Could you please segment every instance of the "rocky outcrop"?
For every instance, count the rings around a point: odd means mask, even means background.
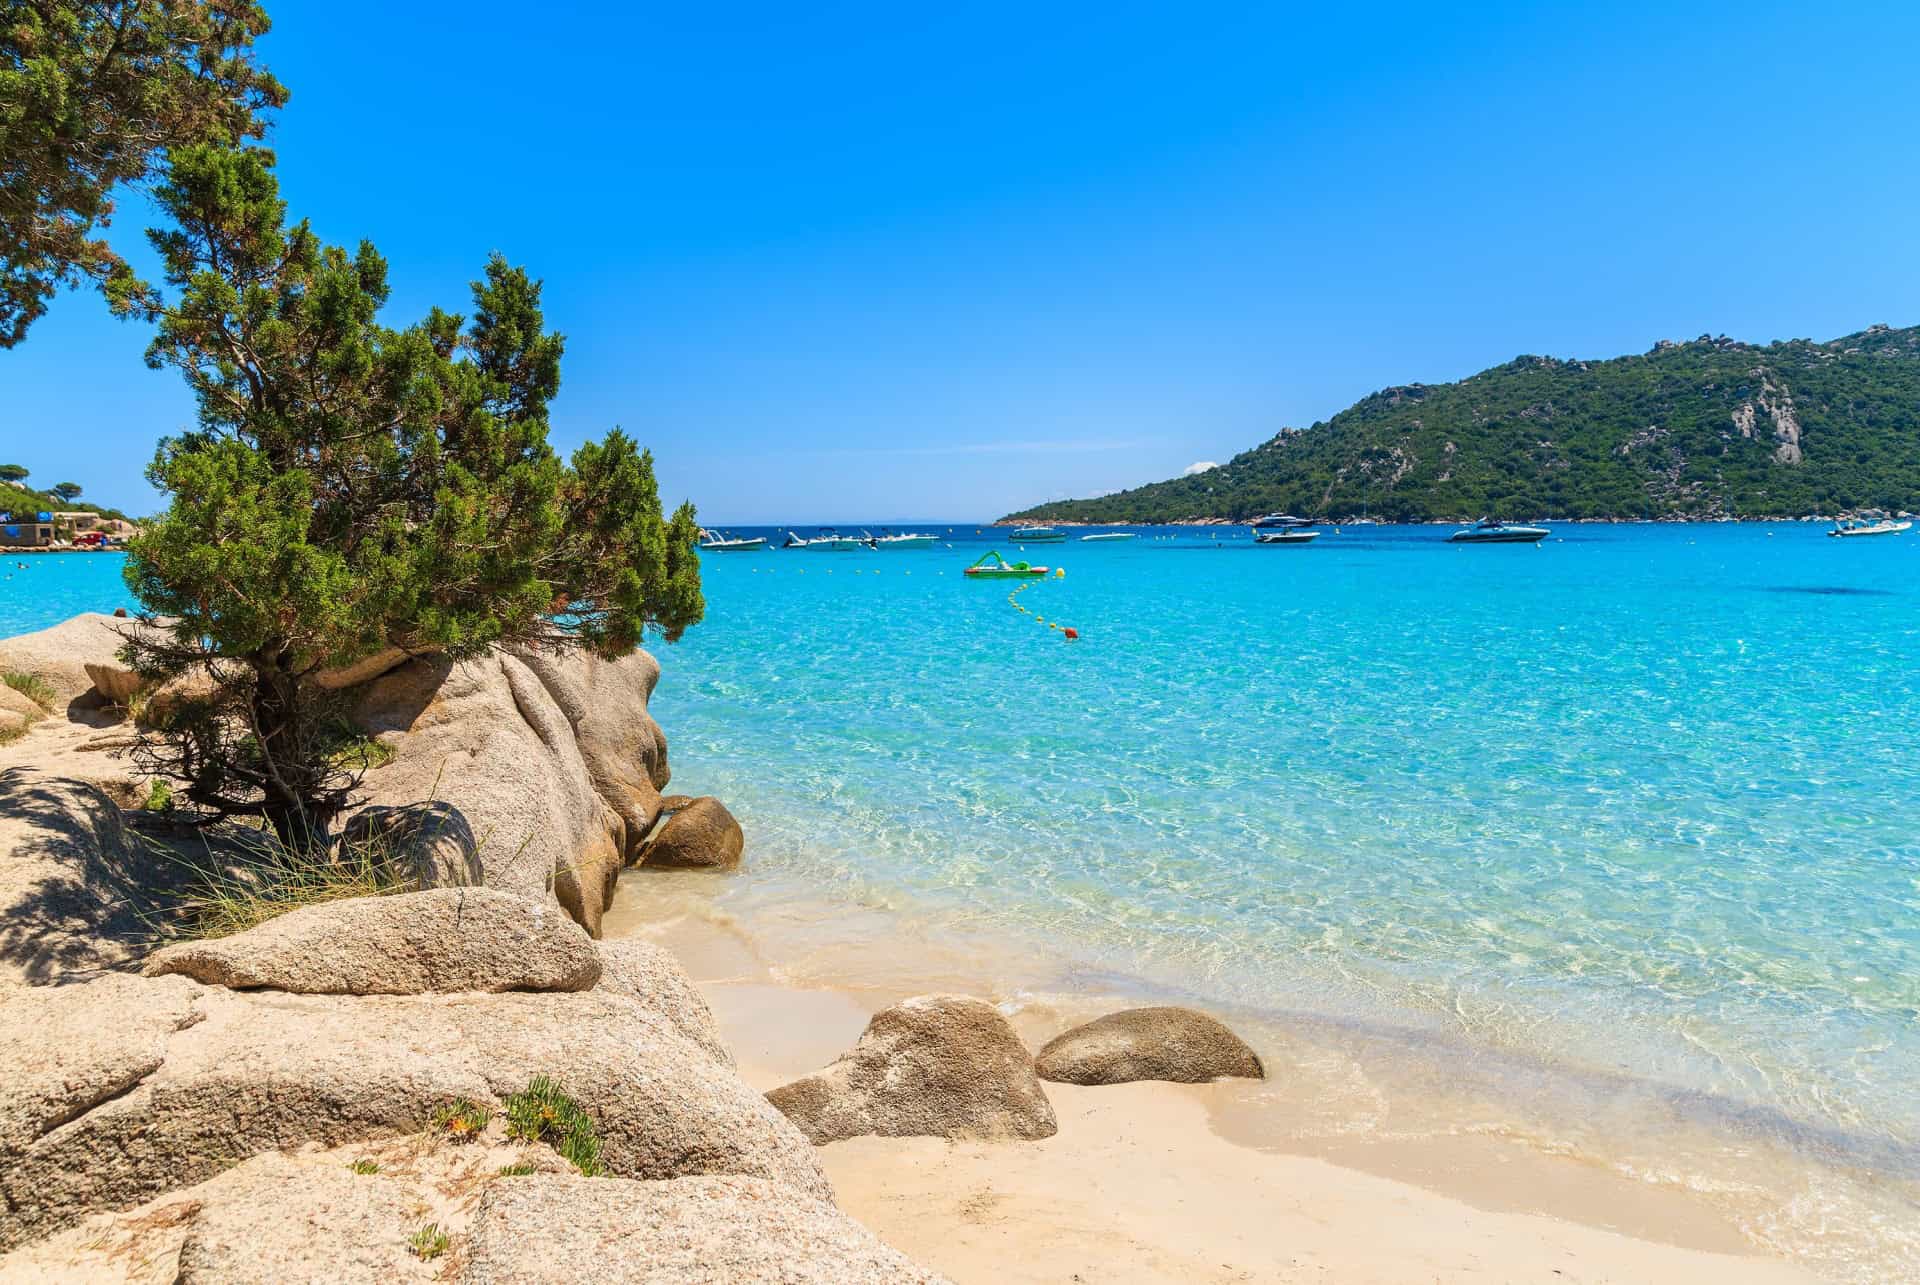
[[[147,978],[114,976],[83,985],[25,988],[0,997],[0,1209],[0,1250],[57,1230],[95,1212],[128,1207],[199,1181],[259,1153],[415,1133],[455,1097],[494,1106],[541,1074],[549,1075],[595,1119],[602,1139],[601,1161],[616,1176],[655,1179],[730,1173],[764,1178],[810,1197],[832,1198],[808,1141],[734,1073],[634,1000],[602,991],[360,997],[308,996],[211,988],[178,976]]]
[[[157,905],[172,867],[141,846],[124,824],[121,807],[95,786],[24,767],[0,769],[0,992],[22,984],[41,984],[127,965],[149,949],[152,933],[147,914]]]
[[[1035,1073],[1033,1059],[1005,1018],[992,1005],[964,996],[934,995],[910,999],[876,1014],[855,1046],[826,1069],[772,1091],[766,1097],[817,1144],[861,1135],[974,1137],[1039,1139],[1057,1132],[1056,1118]]]
[[[486,888],[446,888],[391,896],[354,898],[304,907],[227,938],[179,943],[154,953],[143,970],[150,976],[181,974],[205,983],[232,988],[262,988],[302,994],[406,995],[436,992],[575,991],[590,989],[601,977],[600,955],[583,930],[544,899],[537,901]]]
[[[8,685],[0,682],[0,714],[11,714],[16,716],[22,726],[43,716],[48,712],[28,696]]]
[[[488,1185],[476,1212],[461,1279],[480,1285],[557,1285],[580,1280],[580,1264],[592,1264],[594,1280],[650,1283],[711,1282],[715,1285],[755,1285],[776,1280],[784,1285],[872,1285],[938,1281],[826,1202],[798,1197],[761,1180],[734,1177],[692,1178],[656,1183],[620,1183],[553,1174]]]
[[[545,1282],[791,1282],[796,1284],[937,1281],[825,1202],[763,1179],[702,1177],[657,1181],[578,1177],[546,1149],[437,1145],[431,1138],[408,1138],[390,1144],[262,1155],[206,1181],[123,1212],[100,1216],[0,1260],[0,1285],[54,1280],[171,1285],[251,1285],[255,1282],[463,1281],[493,1285]],[[443,1250],[429,1259],[411,1251],[409,1240],[430,1224],[448,1239]],[[507,1159],[537,1166],[534,1175],[500,1175]]]
[[[629,998],[669,1023],[683,1036],[725,1066],[735,1065],[731,1054],[722,1041],[712,1011],[674,957],[661,948],[641,940],[631,938],[599,943],[601,970],[596,990]]]
[[[650,867],[731,869],[739,866],[744,846],[744,835],[738,822],[718,799],[704,796],[681,800],[640,852],[640,864]]]
[[[598,792],[571,723],[538,675],[515,656],[498,653],[458,663],[438,657],[411,660],[366,686],[359,704],[358,722],[393,748],[394,760],[367,775],[363,788],[366,803],[391,815],[440,808],[452,813],[433,829],[434,842],[411,851],[421,882],[429,886],[475,882],[530,898],[552,895],[596,937],[627,847],[627,822]],[[620,663],[651,667],[651,659],[638,652]]]
[[[538,678],[567,719],[596,791],[626,824],[623,858],[631,864],[661,808],[660,792],[670,780],[665,736],[647,709],[660,672],[657,662],[646,652],[640,650],[615,662],[585,654],[515,653]]]
[[[1261,1059],[1225,1025],[1204,1014],[1177,1007],[1147,1007],[1117,1012],[1067,1031],[1044,1046],[1036,1060],[1038,1074],[1045,1080],[1083,1085],[1108,1085],[1143,1080],[1197,1083],[1225,1077],[1265,1078]]]
[[[16,672],[36,676],[52,687],[59,707],[94,691],[96,679],[90,667],[115,684],[123,680],[137,689],[138,679],[119,662],[118,653],[125,641],[124,632],[139,625],[102,613],[83,613],[46,629],[0,640],[0,672]]]

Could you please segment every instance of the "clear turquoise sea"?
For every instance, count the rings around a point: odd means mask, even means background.
[[[1131,543],[1036,546],[1026,556],[1065,568],[1018,601],[1081,634],[1073,643],[1008,604],[1009,584],[963,582],[959,569],[1005,535],[942,522],[934,551],[709,555],[706,622],[659,654],[666,672],[653,709],[670,737],[677,789],[721,795],[748,825],[750,871],[741,896],[908,908],[930,934],[958,924],[1053,951],[1072,978],[1201,1001],[1276,1024],[1404,1046],[1423,1080],[1473,1083],[1476,1100],[1513,1103],[1511,1126],[1654,1181],[1768,1185],[1775,1198],[1748,1211],[1754,1239],[1855,1279],[1885,1279],[1920,1260],[1920,667],[1920,536],[1830,541],[1820,525],[1563,526],[1541,547],[1448,547],[1444,528],[1351,527],[1305,548],[1254,548],[1244,530],[1147,532]],[[0,635],[122,602],[115,557],[38,558],[0,583]],[[1652,1136],[1696,1129],[1714,1141],[1661,1155]]]

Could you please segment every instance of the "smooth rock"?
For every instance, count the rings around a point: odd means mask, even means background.
[[[46,629],[0,640],[0,672],[18,672],[40,677],[55,691],[57,708],[93,691],[95,682],[87,667],[90,663],[104,668],[121,669],[118,653],[125,641],[125,631],[136,627],[105,613],[83,613]]]
[[[179,973],[205,983],[233,988],[257,988],[306,994],[405,995],[439,992],[576,991],[590,989],[601,977],[600,955],[583,929],[546,900],[536,901],[488,888],[445,888],[404,894],[347,899],[300,908],[230,937],[170,945],[151,956],[144,970],[149,977]]]
[[[366,804],[391,809],[443,808],[455,815],[454,832],[472,837],[470,852],[440,841],[413,854],[424,885],[476,883],[535,899],[551,893],[590,934],[596,935],[626,851],[626,823],[598,794],[568,719],[532,670],[511,655],[495,654],[456,663],[437,657],[411,660],[366,686],[356,716],[363,730],[394,747],[393,761],[368,773],[361,787]],[[443,825],[433,832],[443,840],[448,831]]]
[[[1054,1112],[1034,1071],[1033,1058],[1005,1018],[990,1004],[965,996],[933,995],[911,998],[874,1016],[856,1045],[826,1069],[771,1091],[767,1098],[817,1144],[863,1135],[1040,1139],[1058,1131]]]
[[[648,711],[648,703],[660,675],[659,665],[649,653],[639,649],[614,662],[583,653],[515,652],[516,656],[537,676],[568,721],[597,792],[621,818],[627,828],[622,860],[630,863],[637,858],[639,845],[660,812],[660,790],[669,780],[666,737]]]
[[[1259,1056],[1225,1025],[1207,1015],[1177,1007],[1145,1007],[1114,1013],[1065,1032],[1045,1045],[1036,1059],[1037,1073],[1046,1080],[1083,1085],[1106,1085],[1145,1080],[1197,1083],[1225,1077],[1266,1078]]]
[[[618,1176],[657,1179],[732,1172],[766,1178],[805,1195],[831,1200],[831,1191],[806,1138],[734,1073],[630,998],[599,992],[470,994],[391,997],[309,996],[209,988],[179,977],[110,978],[84,985],[31,988],[0,995],[0,1209],[0,1251],[103,1211],[125,1208],[198,1182],[261,1152],[417,1133],[446,1102],[461,1096],[493,1107],[547,1073],[595,1119],[607,1170]],[[70,1041],[73,1052],[48,1056]]]
[[[158,853],[146,849],[126,830],[120,805],[94,785],[26,767],[0,769],[0,993],[13,986],[54,982],[128,965],[151,949],[153,933],[147,916],[154,911],[175,868]]]
[[[710,1007],[671,953],[645,940],[629,938],[598,943],[602,969],[595,990],[628,997],[671,1024],[687,1040],[702,1048],[723,1065],[734,1066],[734,1059],[722,1040]]]
[[[83,666],[95,692],[108,704],[125,708],[148,684],[148,680],[118,662],[87,661]]]
[[[542,1175],[489,1185],[476,1210],[462,1279],[475,1285],[568,1285],[583,1278],[582,1265],[590,1264],[594,1281],[663,1285],[701,1282],[707,1285],[886,1285],[939,1281],[829,1204],[761,1180],[738,1177],[702,1177],[652,1183],[614,1182],[556,1175]]]
[[[15,713],[25,721],[36,720],[49,712],[23,693],[4,683],[0,683],[0,711]]]
[[[740,825],[720,801],[708,795],[692,799],[672,813],[640,854],[640,864],[651,867],[730,869],[739,866],[744,846],[744,837]]]

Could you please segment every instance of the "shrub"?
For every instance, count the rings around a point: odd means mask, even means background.
[[[600,1159],[601,1144],[596,1125],[591,1116],[546,1075],[535,1076],[525,1091],[508,1096],[505,1105],[509,1138],[545,1143],[587,1176],[598,1176],[607,1172]]]
[[[492,1111],[463,1097],[441,1108],[434,1117],[434,1126],[443,1136],[456,1143],[470,1142],[478,1138],[492,1118]]]
[[[161,778],[154,778],[150,783],[147,799],[142,805],[143,810],[154,813],[163,813],[171,811],[173,806],[173,792],[168,782]]]
[[[440,1229],[437,1223],[427,1223],[414,1232],[407,1242],[409,1251],[422,1260],[431,1260],[445,1253],[450,1245],[450,1237]]]

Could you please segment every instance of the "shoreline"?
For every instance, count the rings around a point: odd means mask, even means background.
[[[1320,1156],[1289,1147],[1263,1127],[1263,1084],[1225,1081],[1200,1085],[1145,1083],[1093,1088],[1048,1083],[1061,1133],[1041,1143],[867,1137],[831,1144],[820,1152],[845,1210],[897,1248],[960,1281],[1339,1279],[1393,1281],[1409,1279],[1669,1279],[1780,1282],[1816,1279],[1798,1265],[1763,1253],[1711,1206],[1682,1192],[1640,1186],[1570,1159],[1535,1153],[1499,1137],[1345,1145]],[[798,984],[762,955],[748,928],[727,918],[702,915],[682,900],[663,908],[630,882],[608,916],[607,937],[639,936],[672,950],[707,999],[748,1083],[764,1091],[826,1064],[855,1041],[870,1014],[938,980],[904,960],[903,977],[837,985]],[[1031,1047],[1111,1002],[1087,997],[1084,1012],[992,995]],[[629,873],[622,881],[655,882],[657,876]],[[1283,1057],[1269,1086],[1290,1074]]]
[[[1321,1085],[1298,1047],[1275,1048],[1273,1029],[1249,1030],[1222,1013],[1269,1060],[1269,1082],[1147,1083],[1091,1089],[1048,1083],[1062,1133],[1042,1144],[868,1137],[830,1145],[822,1153],[846,1209],[896,1247],[960,1280],[1183,1279],[1453,1279],[1535,1279],[1577,1262],[1570,1279],[1813,1280],[1807,1267],[1763,1248],[1730,1210],[1684,1185],[1636,1179],[1500,1127],[1431,1132],[1401,1127],[1307,1135],[1297,1127]],[[629,872],[606,922],[606,936],[640,936],[672,951],[709,1001],[748,1081],[764,1091],[827,1064],[852,1044],[872,1013],[912,994],[954,989],[997,1001],[1031,1048],[1076,1022],[1127,1004],[1120,987],[1040,997],[977,974],[916,936],[893,940],[891,969],[869,948],[847,956],[825,976],[809,962],[803,977],[772,957],[755,927],[706,900],[725,884]],[[1004,1274],[1014,1259],[1027,1264],[1027,1277]]]

